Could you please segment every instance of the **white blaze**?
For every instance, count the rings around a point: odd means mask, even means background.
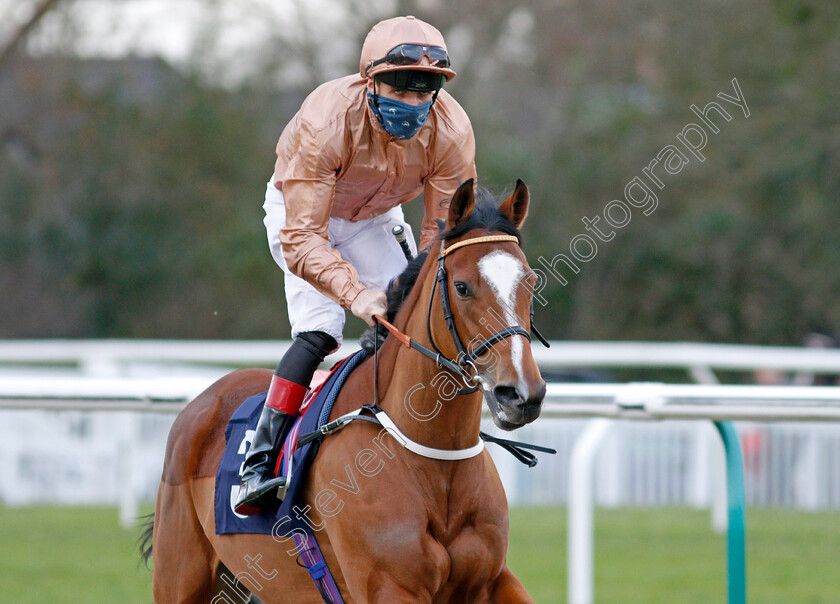
[[[495,294],[509,327],[518,325],[518,319],[514,311],[518,286],[525,273],[524,267],[518,258],[507,252],[497,250],[479,259],[478,266],[480,274],[489,285]],[[522,337],[514,336],[508,339],[511,343],[511,358],[517,374],[519,391],[524,397],[527,393],[527,386],[523,378],[523,346]]]

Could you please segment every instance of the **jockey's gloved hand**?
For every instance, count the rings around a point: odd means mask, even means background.
[[[376,324],[376,325],[366,330],[361,336],[359,341],[362,348],[370,354],[372,354],[382,346],[387,336],[387,329],[380,324]]]
[[[356,316],[360,318],[370,326],[375,326],[375,321],[373,315],[387,316],[387,299],[384,290],[363,289],[357,296],[351,304],[350,310]]]

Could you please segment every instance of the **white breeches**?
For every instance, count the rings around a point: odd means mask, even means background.
[[[391,233],[392,227],[398,224],[403,225],[412,253],[417,254],[416,246],[411,228],[405,221],[401,206],[397,206],[385,213],[371,219],[354,222],[334,217],[330,218],[328,232],[330,245],[340,253],[342,257],[356,268],[362,284],[371,289],[385,289],[392,278],[396,276],[405,268],[407,261],[398,243]],[[279,236],[280,231],[285,225],[286,212],[283,194],[272,185],[273,177],[267,186],[264,207],[266,215],[264,219],[271,254],[285,274],[284,282],[288,313],[293,337],[308,331],[322,331],[332,336],[341,346],[343,329],[345,322],[345,311],[339,304],[322,294],[306,281],[290,272],[285,260]]]

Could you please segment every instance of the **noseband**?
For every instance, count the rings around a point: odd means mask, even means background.
[[[475,361],[487,352],[497,343],[513,336],[520,335],[531,341],[530,333],[520,325],[506,326],[484,339],[471,353],[461,340],[456,327],[448,290],[448,279],[445,263],[446,256],[458,249],[473,244],[493,242],[519,242],[518,237],[511,235],[490,235],[460,241],[446,248],[445,242],[441,242],[437,273],[429,299],[427,318],[427,332],[433,351],[414,341],[391,324],[380,317],[376,318],[405,345],[419,351],[436,362],[438,366],[445,367],[461,377],[466,387],[458,391],[458,394],[469,394],[478,390],[481,380]],[[458,353],[456,359],[450,359],[443,354],[437,345],[431,328],[432,312],[435,290],[439,288],[444,319]],[[549,346],[533,325],[533,299],[530,314],[532,331],[545,346]]]

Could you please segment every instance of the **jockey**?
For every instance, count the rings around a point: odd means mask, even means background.
[[[474,134],[465,111],[441,86],[455,76],[442,35],[435,27],[410,16],[384,20],[373,27],[363,43],[359,74],[327,82],[312,92],[279,137],[274,173],[267,187],[264,209],[270,252],[285,274],[285,291],[293,341],[274,373],[261,416],[241,473],[241,489],[234,509],[241,514],[254,514],[285,495],[286,478],[273,476],[278,447],[299,411],[316,367],[341,344],[346,308],[369,325],[375,325],[373,315],[386,315],[386,284],[406,266],[406,258],[391,233],[392,226],[403,225],[413,254],[417,252],[410,226],[405,223],[400,205],[424,193],[425,214],[422,223],[420,249],[429,248],[437,233],[436,219],[446,219],[449,199],[460,184],[476,176]]]

